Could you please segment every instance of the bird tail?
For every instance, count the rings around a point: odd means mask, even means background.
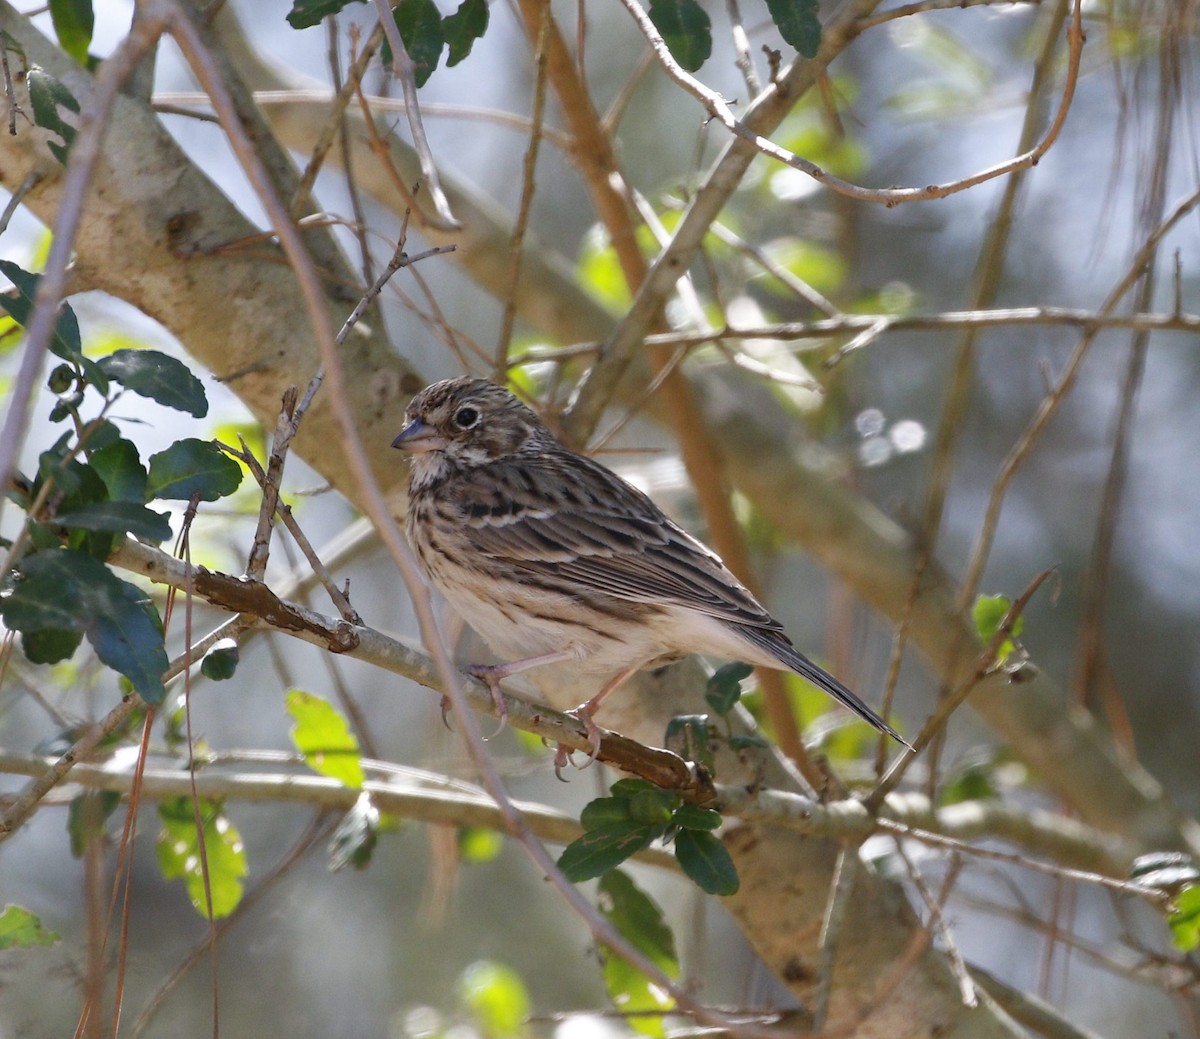
[[[768,628],[740,626],[739,630],[744,637],[776,659],[779,663],[798,674],[831,696],[879,731],[885,733],[911,749],[911,745],[859,697],[831,674],[798,651],[782,633]]]

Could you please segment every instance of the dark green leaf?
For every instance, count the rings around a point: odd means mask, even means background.
[[[394,19],[405,47],[414,65],[416,86],[422,86],[437,67],[444,44],[441,16],[433,0],[399,0],[393,11]],[[380,56],[385,64],[390,64],[392,59],[390,47],[385,42]]]
[[[605,873],[598,883],[599,910],[614,926],[620,934],[669,976],[677,977],[679,966],[673,936],[659,906],[635,884],[630,876],[618,869]]]
[[[818,0],[767,0],[767,6],[772,19],[784,40],[802,56],[810,59],[816,56],[821,40],[821,25],[818,15]]]
[[[48,141],[47,146],[58,161],[65,165],[67,152],[75,136],[75,129],[63,120],[58,111],[61,106],[75,113],[79,113],[79,103],[65,86],[38,66],[33,65],[28,68],[26,80],[35,124],[60,136],[64,144]]]
[[[707,831],[714,830],[720,826],[722,820],[719,813],[711,809],[703,808],[691,803],[684,803],[675,811],[672,822],[680,828]]]
[[[160,618],[143,591],[115,576],[107,567],[87,554],[69,549],[41,551],[21,561],[21,578],[10,595],[0,601],[0,614],[9,628],[25,632],[60,629],[85,633],[102,662],[126,676],[143,698],[152,703],[160,702],[164,694],[162,676],[168,666]]]
[[[365,780],[358,741],[351,731],[345,717],[328,702],[310,693],[294,689],[286,693],[286,710],[296,723],[290,733],[293,744],[304,756],[307,763],[314,771],[338,780],[351,788],[361,788]]]
[[[16,321],[24,327],[28,325],[33,309],[41,276],[26,271],[11,261],[0,259],[0,270],[18,290],[18,295],[0,294],[0,306]],[[57,356],[74,364],[81,364],[83,360],[81,353],[81,339],[77,320],[70,306],[64,303],[60,307],[49,349]],[[102,393],[106,393],[108,388],[106,379],[101,375],[101,382],[96,388]]]
[[[578,882],[602,875],[645,847],[662,831],[662,827],[653,827],[630,821],[605,824],[588,832],[566,847],[558,860],[558,866],[571,881]]]
[[[94,16],[91,0],[48,0],[53,25],[61,47],[82,66],[88,67],[88,48],[91,43],[94,25]]]
[[[50,946],[61,940],[59,935],[45,928],[38,917],[22,907],[8,904],[0,914],[0,950],[12,948],[29,948],[37,945]]]
[[[95,531],[126,532],[158,544],[172,536],[168,514],[155,512],[135,502],[123,501],[99,501],[85,504],[66,513],[56,515],[56,521],[64,527]]]
[[[1200,948],[1200,884],[1187,886],[1174,898],[1168,920],[1173,942],[1181,951],[1188,953]]]
[[[198,418],[207,415],[208,404],[203,386],[187,366],[175,358],[156,350],[146,349],[119,349],[98,361],[100,367],[109,378],[136,393],[165,406],[188,413]]]
[[[213,681],[222,681],[233,677],[236,671],[240,655],[237,641],[231,638],[227,638],[217,641],[205,655],[201,663],[201,673],[207,678]]]
[[[618,798],[630,799],[641,791],[661,789],[646,780],[634,778],[623,778],[614,782],[610,788],[610,795]]]
[[[164,648],[162,622],[156,609],[145,593],[133,585],[112,577],[121,588],[121,595],[105,614],[97,616],[87,632],[88,639],[101,661],[126,677],[137,692],[148,704],[160,704],[165,696],[163,675],[170,664]]]
[[[709,734],[708,719],[706,715],[679,715],[672,718],[668,723],[664,739],[664,747],[687,760],[697,762],[711,768],[714,761],[714,757]]]
[[[734,863],[723,845],[712,833],[688,829],[680,829],[675,837],[675,854],[680,865],[689,878],[708,894],[731,895],[738,891],[739,881]]]
[[[83,639],[83,632],[66,629],[47,628],[39,630],[22,632],[21,643],[24,654],[31,663],[40,664],[55,664],[72,657]]]
[[[696,72],[710,56],[712,47],[711,24],[709,17],[696,0],[652,0],[649,9],[649,16],[678,64],[687,71]]]
[[[147,472],[140,462],[138,450],[131,441],[119,439],[114,442],[89,453],[89,463],[103,482],[111,499],[118,501],[141,503],[147,501]]]
[[[626,798],[608,797],[594,799],[583,808],[580,819],[581,823],[585,830],[591,830],[610,823],[631,821],[630,801]]]
[[[161,803],[159,811],[163,826],[156,845],[156,853],[164,880],[183,878],[193,907],[203,916],[208,916],[203,867],[207,863],[208,885],[212,900],[213,919],[229,915],[241,900],[247,867],[244,848],[239,832],[225,814],[221,802],[202,799],[199,806],[201,822],[199,834],[191,800],[183,797]],[[204,842],[204,859],[200,853],[200,839]]]
[[[219,450],[213,443],[192,438],[178,441],[149,459],[149,471],[147,493],[149,499],[175,499],[188,500],[197,492],[203,501],[214,501],[235,491],[242,480],[242,471],[238,463]]]
[[[343,818],[331,837],[328,848],[330,871],[337,872],[349,865],[360,871],[368,866],[378,839],[380,824],[380,814],[372,803],[368,794],[364,791]]]
[[[671,792],[657,789],[640,791],[627,801],[631,818],[638,823],[655,826],[664,825],[670,821],[672,813],[672,803],[676,798]]]
[[[660,908],[620,870],[611,870],[602,877],[599,884],[600,910],[624,937],[671,978],[678,978],[679,968],[672,934],[665,922]],[[608,993],[615,1006],[629,1017],[625,1020],[634,1031],[660,1038],[664,1033],[662,1015],[674,1008],[674,1001],[660,987],[622,959],[605,951],[603,975]]]
[[[327,16],[336,14],[345,8],[349,4],[358,0],[294,0],[292,9],[287,16],[288,23],[295,29],[302,29],[317,25]]]
[[[90,843],[104,833],[106,821],[121,803],[121,794],[111,791],[86,791],[73,798],[69,804],[67,825],[72,856],[82,858]]]
[[[456,12],[442,19],[442,34],[449,48],[447,67],[453,67],[468,56],[475,40],[482,37],[488,26],[489,12],[486,0],[463,0]]]
[[[728,714],[737,703],[741,695],[741,681],[749,676],[753,670],[749,665],[736,662],[721,666],[709,679],[706,686],[705,699],[716,714],[723,717]]]

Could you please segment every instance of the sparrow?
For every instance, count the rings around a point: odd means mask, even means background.
[[[423,574],[504,663],[469,667],[468,671],[488,684],[503,720],[502,678],[545,664],[572,660],[581,672],[607,677],[597,694],[570,712],[584,724],[595,758],[601,737],[593,718],[602,701],[638,670],[661,666],[695,653],[798,673],[882,732],[904,743],[901,736],[844,684],[796,650],[783,628],[714,553],[670,519],[649,497],[597,461],[564,447],[537,414],[505,389],[481,378],[458,377],[431,384],[412,398],[393,446],[411,455],[406,534]]]

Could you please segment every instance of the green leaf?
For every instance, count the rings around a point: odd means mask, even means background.
[[[115,595],[107,613],[96,617],[93,625],[87,632],[88,639],[101,661],[126,677],[146,703],[160,704],[166,694],[162,676],[170,664],[163,645],[164,636],[162,623],[157,611],[145,592],[133,585],[112,577],[120,585],[119,598]]]
[[[82,641],[82,632],[66,629],[48,628],[35,631],[27,631],[22,633],[21,643],[24,654],[31,663],[40,664],[56,664],[73,656]]]
[[[722,666],[707,680],[705,697],[706,701],[716,714],[723,717],[731,711],[741,697],[741,681],[750,676],[754,670],[749,665],[735,662]]]
[[[1168,920],[1174,945],[1185,953],[1195,951],[1200,945],[1200,884],[1185,887],[1175,898]]]
[[[616,797],[608,797],[591,800],[582,810],[580,821],[585,830],[592,830],[611,823],[631,821],[630,802],[628,798]]]
[[[681,828],[694,830],[709,831],[717,829],[721,824],[722,819],[719,812],[690,803],[685,802],[675,812],[672,820],[675,825]]]
[[[468,966],[461,976],[458,987],[460,1000],[471,1012],[477,1032],[488,1039],[509,1039],[526,1034],[526,1021],[530,1013],[531,1003],[527,989],[520,975],[506,965],[490,960],[480,960]]]
[[[662,833],[662,828],[645,825],[631,820],[605,824],[587,832],[565,848],[557,864],[570,881],[579,882],[602,875],[648,845],[654,838]]]
[[[442,34],[449,48],[447,67],[453,67],[468,56],[475,40],[482,37],[488,26],[489,12],[486,0],[463,0],[456,12],[442,19]]]
[[[696,72],[710,56],[712,47],[711,20],[696,0],[651,0],[649,16],[678,64],[688,72]]]
[[[165,694],[162,677],[169,664],[164,648],[161,620],[145,593],[114,575],[107,567],[87,554],[69,548],[34,553],[20,562],[20,579],[8,596],[0,600],[0,614],[9,628],[25,633],[56,629],[85,633],[102,662],[126,676],[146,702],[159,703]]]
[[[97,450],[91,450],[88,457],[90,465],[103,482],[111,499],[118,501],[144,503],[147,499],[147,471],[141,464],[137,448],[131,441],[121,438]]]
[[[405,48],[414,65],[415,81],[418,87],[424,85],[438,65],[444,42],[441,16],[433,0],[399,0],[393,10],[393,16]],[[391,49],[385,39],[381,52],[381,60],[388,66],[392,60]]]
[[[675,854],[680,865],[689,878],[708,894],[732,895],[738,890],[739,880],[733,861],[725,847],[712,833],[689,829],[680,829],[675,838]]]
[[[0,306],[23,327],[27,327],[33,310],[41,276],[26,271],[11,261],[0,260],[0,270],[19,291],[16,297],[6,294],[0,294]],[[62,303],[60,307],[49,346],[52,353],[74,364],[82,366],[86,360],[82,357],[81,338],[77,319],[69,305]],[[107,381],[102,373],[95,387],[102,393],[107,393],[108,387]]]
[[[207,678],[213,681],[223,681],[232,678],[236,671],[240,657],[239,646],[235,639],[227,638],[220,640],[212,646],[201,661],[201,673]]]
[[[48,0],[52,22],[61,47],[82,66],[88,67],[88,48],[91,42],[94,26],[94,15],[91,0]]]
[[[672,934],[663,917],[661,909],[620,870],[611,870],[602,877],[599,884],[599,909],[621,934],[670,978],[678,978],[679,968]],[[674,1001],[637,969],[605,950],[603,974],[607,991],[617,1009],[628,1015],[627,1024],[639,1033],[658,1037],[664,1034],[662,1017],[653,1015],[669,1012],[674,1006]]]
[[[150,510],[143,505],[128,501],[102,501],[84,504],[72,511],[56,515],[56,522],[67,528],[132,534],[155,543],[160,543],[170,538],[172,533],[168,515]]]
[[[121,384],[131,391],[165,406],[188,413],[200,419],[208,413],[208,403],[202,383],[183,362],[160,351],[149,349],[127,349],[118,350],[104,357],[98,362],[99,366],[110,379]]]
[[[304,756],[307,763],[315,772],[337,779],[350,788],[361,788],[365,780],[358,741],[351,731],[344,716],[329,703],[312,694],[295,689],[286,693],[286,710],[296,722],[290,733],[293,744]]]
[[[36,945],[51,946],[61,940],[59,935],[44,927],[37,916],[20,906],[8,904],[0,914],[0,950],[12,948],[30,948]]]
[[[630,818],[639,823],[654,826],[665,825],[671,820],[673,803],[676,796],[670,792],[656,788],[652,790],[640,791],[628,800]]]
[[[121,795],[113,791],[86,791],[73,798],[69,804],[67,825],[72,856],[82,858],[91,842],[105,833],[105,823],[121,802]]]
[[[611,784],[610,791],[611,796],[628,800],[631,799],[641,791],[652,791],[661,789],[644,779],[632,778],[622,778]]]
[[[972,760],[952,773],[938,791],[938,804],[945,805],[973,801],[981,801],[995,798],[999,795],[993,777],[994,765],[990,760]]]
[[[821,40],[821,25],[818,15],[818,0],[767,0],[768,10],[783,39],[803,57],[811,59],[816,56]]]
[[[242,470],[235,461],[220,451],[213,443],[192,438],[179,440],[165,450],[150,457],[147,493],[149,499],[167,499],[188,500],[197,492],[203,501],[214,501],[233,493],[242,481]]]
[[[240,833],[224,813],[222,802],[202,799],[199,805],[201,826],[198,832],[192,801],[184,796],[161,803],[159,812],[163,827],[156,844],[156,855],[165,880],[183,879],[192,905],[203,917],[208,915],[203,866],[206,861],[213,919],[218,919],[231,914],[241,900],[247,868],[245,853]],[[200,841],[204,843],[204,858],[201,857]]]
[[[337,872],[349,865],[358,870],[365,869],[369,863],[378,840],[380,825],[380,814],[365,790],[357,799],[354,806],[347,812],[332,835],[328,848],[330,871]]]
[[[65,86],[38,66],[30,65],[26,79],[35,124],[60,136],[63,144],[48,141],[47,146],[58,161],[65,165],[67,152],[75,136],[75,128],[65,122],[59,114],[60,107],[79,113],[79,103]]]
[[[286,17],[289,24],[295,29],[302,29],[314,26],[320,23],[325,17],[336,14],[356,0],[294,0],[292,9]]]
[[[1012,606],[1012,601],[1003,595],[989,596],[979,595],[976,599],[972,609],[972,616],[978,634],[985,645],[989,644],[999,631],[1004,620]],[[1003,663],[1015,648],[1012,639],[1005,639],[1001,644],[997,653],[997,663]],[[1012,625],[1012,634],[1014,638],[1019,637],[1024,625],[1024,616],[1019,616]]]

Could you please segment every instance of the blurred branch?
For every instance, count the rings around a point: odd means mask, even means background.
[[[987,309],[906,315],[855,313],[806,322],[790,322],[744,327],[725,326],[705,331],[650,334],[643,340],[648,347],[696,347],[723,340],[772,339],[783,341],[819,340],[805,349],[827,350],[829,337],[871,331],[882,325],[882,332],[939,331],[967,328],[979,329],[1036,326],[1064,326],[1087,330],[1130,329],[1149,331],[1200,333],[1200,315],[1185,312],[1114,314],[1084,309],[1045,306],[1039,307]],[[559,360],[593,355],[604,347],[601,341],[575,343],[559,348],[532,348],[509,363],[514,365],[530,361]],[[832,366],[848,355],[844,348],[833,353],[824,365]]]
[[[735,822],[771,823],[805,835],[856,844],[879,831],[924,842],[943,837],[943,846],[969,856],[1000,857],[1006,862],[1156,900],[1160,891],[1121,879],[1132,861],[1131,849],[1069,817],[1039,809],[1025,809],[995,801],[971,801],[937,808],[918,793],[890,795],[878,820],[854,798],[825,802],[780,790],[745,791],[745,787],[718,785],[716,807]],[[198,796],[298,804],[348,812],[361,792],[333,779],[305,772],[232,771],[226,764],[198,766],[195,779]],[[368,779],[363,788],[380,811],[405,819],[464,827],[480,827],[504,832],[504,817],[485,791],[437,788],[390,778]],[[535,802],[515,801],[537,836],[559,844],[568,844],[584,832],[578,819]],[[85,787],[128,793],[134,781],[134,772],[100,760],[76,763],[69,781]],[[141,796],[156,800],[190,795],[192,777],[173,766],[145,768]],[[0,774],[36,777],[46,771],[46,757],[0,749]],[[963,842],[979,838],[1005,841],[1050,861],[1034,863],[1021,855],[974,847]],[[653,853],[641,861],[673,867],[674,855]],[[361,763],[367,773],[390,771],[390,766],[364,758]],[[280,755],[269,753],[267,764]]]

